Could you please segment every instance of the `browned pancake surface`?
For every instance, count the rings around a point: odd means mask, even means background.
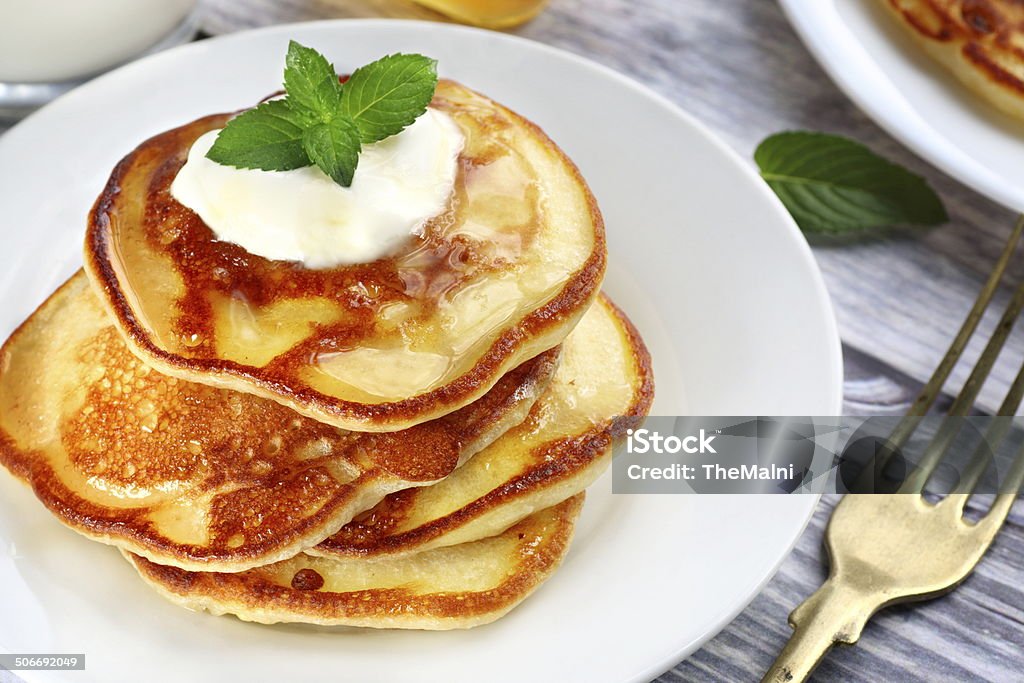
[[[356,513],[378,502],[385,495],[406,487],[428,484],[446,476],[464,460],[522,419],[555,370],[557,350],[543,354],[504,376],[485,397],[450,415],[399,432],[375,434],[345,431],[302,416],[273,401],[160,375],[130,353],[81,272],[59,289],[0,349],[0,463],[31,484],[36,494],[61,521],[84,534],[171,565],[215,571],[236,571],[293,555],[335,532]]]
[[[500,532],[535,511],[559,503],[589,486],[609,465],[614,441],[644,420],[653,402],[654,384],[650,355],[634,325],[604,294],[564,342],[561,366],[525,421],[510,430],[449,477],[433,486],[396,492],[357,517],[308,553],[328,556],[373,558],[402,555],[473,540]]]
[[[203,133],[223,126],[231,115],[210,116],[149,139],[119,163],[91,212],[86,244],[86,268],[134,351],[165,374],[262,395],[324,422],[351,429],[386,432],[442,415],[481,396],[506,370],[560,342],[596,295],[606,265],[603,226],[593,198],[574,166],[539,129],[507,109],[450,81],[441,81],[433,105],[450,114],[467,138],[449,208],[426,225],[423,238],[411,237],[399,253],[372,263],[318,270],[256,256],[231,243],[218,241],[199,216],[173,199],[169,189],[193,142]]]
[[[998,107],[1015,116],[1024,118],[1024,4],[1019,0],[881,0],[895,15],[927,52],[953,72],[961,81]]]
[[[500,535],[466,544],[428,551],[407,558],[373,561],[301,556],[237,574],[198,573],[159,565],[137,556],[125,554],[146,582],[171,601],[191,609],[235,615],[244,620],[264,623],[293,622],[385,628],[442,629],[467,628],[491,622],[514,608],[554,572],[568,550],[576,520],[583,503],[582,493],[554,507],[533,514]]]

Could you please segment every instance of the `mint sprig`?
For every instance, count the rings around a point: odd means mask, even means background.
[[[940,199],[923,178],[876,154],[862,144],[839,136],[806,131],[791,131],[768,136],[758,147],[754,156],[762,177],[781,200],[804,232],[842,234],[895,225],[935,225],[947,222],[948,216]]]
[[[340,82],[334,68],[323,55],[292,40],[289,45],[284,73],[285,98],[264,103],[230,120],[205,156],[218,163],[239,168],[281,171],[315,165],[340,185],[347,187],[352,183],[363,144],[371,144],[401,132],[426,111],[437,85],[436,61],[417,54],[393,54],[357,69],[343,86]]]

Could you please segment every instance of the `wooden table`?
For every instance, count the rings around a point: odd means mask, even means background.
[[[946,226],[929,232],[906,231],[864,243],[813,247],[836,308],[845,349],[847,414],[902,413],[919,383],[931,373],[1002,246],[1015,216],[921,162],[864,116],[827,78],[790,28],[776,4],[767,0],[552,0],[549,10],[515,33],[589,57],[645,83],[703,120],[746,158],[765,135],[784,129],[816,129],[852,136],[928,177],[944,198],[953,220]],[[877,681],[881,680],[1020,681],[1024,673],[1024,504],[1018,503],[1008,524],[975,573],[951,596],[913,607],[891,608],[868,625],[859,646],[834,651],[816,674],[816,680]],[[693,656],[657,680],[665,682],[700,680],[757,681],[789,636],[786,614],[824,579],[822,530],[836,499],[827,497],[795,550],[760,596],[727,628]],[[210,35],[287,21],[352,16],[436,17],[426,10],[381,0],[203,0],[202,30]],[[980,403],[994,408],[1024,356],[1024,330],[1014,335]],[[1024,261],[1017,260],[1014,276],[1024,279]],[[995,320],[986,319],[982,329],[990,329]]]

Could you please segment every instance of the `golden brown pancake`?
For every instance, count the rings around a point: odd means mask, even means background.
[[[568,550],[577,517],[582,506],[582,493],[554,507],[535,513],[500,535],[465,544],[432,550],[406,558],[379,560],[325,558],[304,555],[236,574],[193,572],[159,565],[137,556],[125,553],[142,578],[166,598],[189,609],[207,611],[215,615],[233,614],[243,620],[262,623],[299,622],[326,625],[439,630],[474,627],[494,621],[515,607],[555,571]]]
[[[627,428],[636,426],[648,412],[654,395],[649,355],[640,337],[623,313],[602,295],[563,344],[562,360],[553,380],[535,404],[525,422],[513,428],[443,481],[428,487],[407,490],[392,494],[307,553],[332,556],[369,557],[397,556],[470,541],[496,534],[532,513],[565,500],[591,484],[611,463],[613,440]]]
[[[454,191],[447,210],[426,224],[423,237],[411,237],[398,253],[372,263],[321,270],[260,258],[231,243],[220,242],[196,214],[175,201],[168,189],[195,138],[226,123],[228,114],[207,117],[149,139],[119,163],[91,212],[85,248],[86,269],[134,353],[164,374],[270,398],[322,422],[361,431],[393,431],[447,414],[482,396],[506,371],[561,342],[597,295],[605,267],[604,227],[594,199],[572,162],[536,126],[502,106],[449,80],[440,82],[432,105],[448,113],[466,135]]]
[[[925,51],[951,71],[967,86],[1002,110],[1019,118],[1024,118],[1024,3],[1019,0],[881,0],[898,19]]]
[[[17,330],[0,350],[0,462],[32,486],[37,496],[65,524],[91,538],[126,549],[167,565],[209,571],[238,571],[290,557],[332,535],[355,514],[376,504],[389,493],[438,481],[511,426],[521,421],[555,370],[557,348],[527,362],[503,377],[485,397],[443,418],[390,434],[348,432],[301,416],[278,403],[247,394],[186,382],[154,372],[129,351],[81,271],[64,285]]]

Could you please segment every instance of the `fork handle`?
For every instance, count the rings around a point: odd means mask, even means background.
[[[859,637],[864,625],[878,607],[877,600],[856,589],[840,577],[833,576],[813,594],[792,612],[788,621],[795,630],[782,652],[762,679],[762,683],[798,683],[806,680],[835,643],[855,643]]]

